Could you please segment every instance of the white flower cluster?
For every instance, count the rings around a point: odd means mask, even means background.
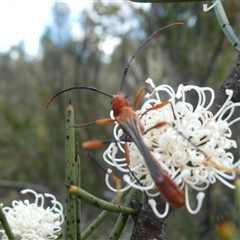
[[[214,99],[214,91],[210,88],[190,85],[186,86],[180,85],[176,93],[169,85],[162,85],[155,87],[152,80],[148,79],[146,82],[150,84],[153,89],[152,93],[145,95],[148,99],[137,113],[146,132],[142,137],[149,150],[160,165],[168,174],[185,194],[187,208],[190,213],[195,214],[200,210],[204,196],[203,191],[218,180],[230,188],[234,188],[234,185],[228,181],[236,178],[236,172],[230,171],[240,166],[240,161],[234,162],[234,158],[232,153],[227,151],[231,148],[237,148],[236,142],[230,138],[232,134],[230,126],[240,119],[238,118],[228,122],[234,111],[235,107],[240,106],[240,103],[231,103],[232,91],[227,90],[228,99],[218,112],[214,115],[208,110],[212,104]],[[160,193],[152,193],[152,189],[155,189],[155,184],[151,177],[148,169],[142,156],[134,143],[130,142],[128,145],[130,157],[130,163],[129,167],[139,181],[134,180],[129,172],[125,159],[116,157],[116,147],[113,142],[104,153],[104,158],[107,163],[115,167],[126,174],[123,179],[129,184],[122,191],[129,187],[133,187],[146,191],[149,196],[155,196]],[[189,200],[189,187],[199,191],[197,195],[197,206],[194,210],[190,207]],[[170,103],[161,108],[149,111],[145,114],[146,110],[162,102],[161,96],[169,95],[168,100]],[[197,102],[196,107],[186,101],[187,94],[191,90],[195,90]],[[114,135],[117,140],[124,134],[116,122],[114,129]],[[156,212],[159,217],[165,217],[168,212],[169,207],[167,202],[166,210],[163,214]],[[150,129],[161,121],[168,122],[164,126]],[[123,142],[117,143],[119,149],[124,153]],[[113,190],[108,181],[107,175],[106,180],[109,187]],[[151,200],[152,207],[156,211],[153,201]],[[228,113],[226,118],[223,116]],[[207,104],[207,98],[210,99]]]
[[[21,191],[22,194],[31,193],[35,196],[35,202],[30,204],[29,200],[19,201],[12,201],[12,207],[4,207],[3,210],[13,233],[15,237],[19,237],[23,240],[31,240],[35,239],[40,240],[52,239],[56,239],[62,230],[61,226],[64,220],[63,212],[63,208],[60,202],[58,202],[54,196],[50,194],[38,194],[34,191],[30,189],[25,190]],[[44,196],[51,199],[52,206],[45,209],[44,206]],[[2,240],[8,239],[6,235],[4,230],[0,230],[3,235]]]

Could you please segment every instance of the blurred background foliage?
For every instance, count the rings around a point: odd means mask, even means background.
[[[141,8],[139,4],[134,4],[129,2],[115,3],[94,2],[91,10],[85,9],[79,12],[78,26],[84,34],[76,37],[72,33],[71,11],[66,2],[59,2],[54,4],[52,10],[53,24],[46,27],[45,31],[40,41],[42,51],[40,56],[29,60],[24,50],[24,42],[12,47],[9,52],[0,54],[0,88],[1,128],[0,138],[1,148],[0,155],[1,159],[0,164],[1,173],[0,186],[1,203],[8,204],[14,199],[22,198],[18,195],[20,189],[31,187],[40,192],[51,192],[64,203],[64,127],[65,109],[68,102],[69,94],[64,94],[55,99],[47,112],[45,108],[46,103],[53,94],[62,89],[75,85],[93,86],[112,94],[119,90],[122,77],[125,66],[140,44],[157,29],[174,22],[179,21],[184,22],[184,26],[173,28],[165,31],[154,38],[142,49],[131,65],[123,88],[132,102],[139,88],[145,85],[145,81],[149,76],[158,84],[170,84],[175,90],[180,83],[214,87],[216,91],[222,82],[228,75],[238,55],[224,36],[213,11],[205,13],[202,10],[202,3],[177,3],[153,4],[148,8]],[[174,213],[169,219],[166,235],[168,239],[216,239],[216,222],[224,215],[221,206],[227,206],[229,218],[234,222],[237,218],[232,198],[233,191],[226,188],[221,184],[216,184],[211,189],[206,198],[203,210],[198,215],[190,215],[184,208]],[[99,94],[87,90],[72,92],[72,102],[75,109],[75,122],[79,124],[101,118],[108,118],[111,105],[109,99]],[[81,152],[83,188],[100,197],[111,199],[114,195],[107,190],[101,170],[86,157],[84,153]],[[78,143],[92,139],[112,139],[112,126],[92,126],[75,132]],[[236,1],[225,1],[224,6],[230,22],[237,35],[240,36],[238,27],[240,4]],[[92,219],[97,216],[98,210],[84,204],[83,210],[84,214],[82,220],[83,226],[87,226]],[[108,224],[96,231],[94,239],[106,239],[106,233],[110,232],[114,220],[117,216],[111,214]],[[116,46],[113,52],[108,55],[103,51],[103,44],[108,39],[116,39]],[[132,223],[130,219],[128,228],[121,239],[128,239],[131,232]],[[104,147],[93,152],[100,162]]]

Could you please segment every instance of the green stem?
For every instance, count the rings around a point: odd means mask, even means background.
[[[0,206],[0,221],[3,228],[9,240],[13,240],[15,239],[9,224],[3,211],[1,205]]]
[[[82,234],[81,236],[81,240],[84,240],[88,238],[95,230],[105,219],[110,213],[109,211],[102,211],[99,215],[88,227]]]
[[[81,240],[84,240],[88,238],[95,230],[105,219],[110,213],[110,211],[109,211],[103,210],[105,211],[102,211],[98,217],[88,226],[82,234],[81,236]],[[122,200],[128,193],[128,191],[126,191],[122,193]],[[114,203],[116,202],[118,197],[117,197],[111,202]]]
[[[76,185],[79,187],[81,187],[81,165],[79,152],[78,143],[76,143],[76,147],[75,164],[75,169]],[[81,235],[81,229],[80,225],[81,219],[81,199],[79,198],[75,198],[76,206],[76,218],[77,230],[76,228],[78,238],[76,239],[80,239]]]
[[[71,104],[71,99],[70,97],[69,103],[66,110],[65,134],[65,182],[69,184],[76,184],[75,171],[75,132],[73,127],[74,123],[74,110],[72,105]],[[65,220],[63,230],[63,239],[77,239],[76,207],[76,202],[74,196],[72,195],[67,191],[66,192],[66,199]]]
[[[214,8],[217,18],[222,29],[225,35],[229,41],[233,46],[236,50],[240,52],[240,41],[233,30],[229,22],[222,4],[221,1],[219,1]],[[214,0],[213,2],[215,2]]]
[[[109,238],[109,240],[115,240],[119,239],[119,238],[121,234],[129,216],[129,214],[123,213],[122,212],[119,216],[117,221],[113,229]],[[131,202],[135,192],[135,190],[133,187],[130,192],[127,200],[124,205],[126,207],[128,207],[130,203]]]
[[[118,198],[118,196],[114,199],[114,203],[110,203],[104,200],[98,198],[84,190],[76,186],[70,185],[66,185],[68,188],[69,192],[80,198],[89,204],[101,209],[112,212],[123,213],[131,214],[135,213],[135,210],[131,208],[125,207],[123,207],[119,205],[114,204]]]

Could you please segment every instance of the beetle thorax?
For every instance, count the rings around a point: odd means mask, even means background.
[[[131,104],[127,98],[127,96],[122,92],[118,92],[117,95],[113,95],[111,103],[112,105],[112,109],[114,113],[114,117],[116,117],[120,115],[123,108],[126,107],[131,107]]]

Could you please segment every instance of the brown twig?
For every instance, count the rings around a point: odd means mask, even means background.
[[[138,209],[137,213],[132,215],[133,221],[134,219],[134,224],[132,233],[131,240],[139,240],[139,239],[143,240],[152,239],[165,240],[164,234],[163,233],[164,229],[166,226],[168,217],[174,210],[174,209],[170,207],[167,217],[163,218],[158,218],[152,210],[151,206],[149,204],[146,209],[142,209],[142,204],[139,197],[138,192],[137,192],[132,202],[131,203],[131,207],[135,208],[133,209]],[[163,212],[165,209],[165,201],[158,197],[159,198],[155,199],[157,202],[157,207],[158,211]]]
[[[216,96],[213,104],[210,109],[210,110],[214,115],[219,110],[226,100],[228,96],[225,91],[227,89],[233,90],[233,96],[231,100],[231,101],[236,102],[240,102],[240,55],[238,55],[237,59],[229,75],[225,80],[216,94]]]

